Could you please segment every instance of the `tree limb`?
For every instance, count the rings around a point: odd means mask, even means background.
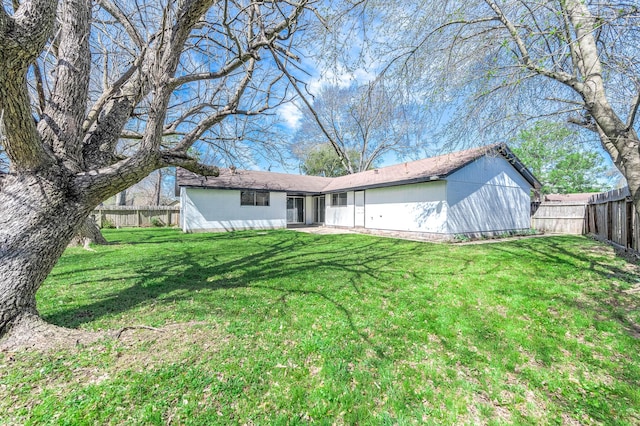
[[[278,56],[274,49],[270,48],[273,58],[281,72],[286,76],[296,92],[306,106],[324,135],[331,144],[342,164],[349,173],[353,173],[351,163],[346,156],[346,153],[340,147],[334,138],[329,133],[316,112],[311,103],[304,95],[298,86],[297,81],[288,71]]]
[[[563,30],[565,39],[570,51],[571,58],[574,70],[578,70],[578,56],[575,47],[571,29],[570,22],[566,9],[563,7],[564,3],[564,0],[559,0],[559,2],[562,14],[563,24],[564,25]],[[573,74],[577,79],[577,73],[575,72]]]
[[[219,70],[214,72],[200,73],[189,74],[171,79],[167,84],[174,89],[184,84],[197,81],[218,79],[227,76],[239,68],[250,59],[255,57],[255,53],[246,53],[234,59],[235,60],[227,64]]]
[[[166,124],[164,128],[165,134],[166,136],[168,132],[174,133],[177,131],[177,127],[191,117],[202,112],[205,108],[215,108],[215,105],[208,103],[201,103],[187,110],[183,113],[177,118],[170,123]]]
[[[626,131],[630,130],[634,127],[638,110],[640,106],[640,93],[639,91],[632,103],[632,106],[626,124]]]
[[[164,166],[172,166],[181,167],[202,176],[211,176],[215,177],[219,176],[219,168],[216,166],[212,166],[203,164],[181,152],[173,151],[166,152],[163,152],[161,158]]]
[[[145,55],[146,49],[143,49],[143,51],[130,68],[115,82],[106,90],[102,94],[89,111],[86,118],[83,123],[82,128],[84,132],[88,131],[95,121],[107,102],[117,95],[119,91],[125,84],[129,83],[131,78],[135,72],[140,70],[140,66],[145,59]]]
[[[131,39],[139,49],[143,49],[145,45],[144,41],[142,37],[129,18],[116,4],[109,0],[98,0],[97,2],[103,9],[117,20],[124,28],[127,33]]]
[[[2,35],[4,45],[2,50],[12,51],[23,60],[30,64],[40,53],[45,43],[50,36],[53,28],[58,2],[55,0],[25,0],[15,12],[12,17],[9,17],[3,7],[0,17],[0,28],[7,27],[8,22],[12,21],[11,29],[8,33],[3,28]]]
[[[1,3],[0,6],[0,43],[3,43],[5,37],[6,29],[9,23],[12,19],[8,14],[4,8],[4,7]]]
[[[38,128],[44,142],[51,146],[54,153],[71,170],[78,171],[82,169],[82,124],[84,117],[89,88],[89,78],[91,56],[89,45],[89,39],[91,20],[91,2],[87,0],[63,0],[60,6],[60,19],[62,23],[60,29],[60,43],[58,47],[58,61],[55,71],[55,80],[53,89]]]
[[[35,125],[30,106],[30,97],[27,89],[26,72],[29,66],[41,52],[52,31],[55,18],[57,0],[34,0],[23,2],[13,16],[9,17],[4,9],[0,13],[0,57],[4,58],[0,71],[0,109],[2,113],[5,140],[3,144],[13,170],[20,171],[41,169],[54,163],[53,158],[43,145]],[[7,31],[9,21],[11,29]]]
[[[256,59],[251,59],[248,64],[248,68],[245,76],[236,89],[234,94],[223,109],[201,121],[194,129],[185,135],[176,148],[176,151],[184,152],[191,147],[200,136],[214,125],[220,122],[226,117],[230,115],[239,113],[238,108],[239,103],[242,96],[252,79],[256,63]],[[244,114],[250,114],[246,110]]]
[[[537,65],[531,59],[530,54],[526,45],[520,36],[515,26],[507,17],[498,5],[492,0],[484,0],[487,5],[493,10],[497,17],[503,24],[509,33],[516,45],[520,54],[520,59],[527,68],[541,75],[548,77],[566,85],[581,93],[583,90],[583,85],[573,76],[562,71],[552,71]]]
[[[35,82],[37,95],[38,95],[38,103],[39,115],[42,116],[46,107],[46,98],[44,90],[44,84],[42,74],[38,63],[37,61],[32,64],[32,68],[34,73]]]

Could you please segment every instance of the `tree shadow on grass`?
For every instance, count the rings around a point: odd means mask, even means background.
[[[493,244],[480,248],[489,261],[500,265],[501,272],[488,275],[487,294],[495,294],[498,301],[487,309],[476,311],[471,307],[468,314],[478,316],[472,331],[464,331],[460,337],[446,330],[435,332],[441,339],[441,344],[463,370],[469,365],[475,367],[502,358],[511,381],[544,396],[562,409],[562,414],[586,413],[591,422],[611,423],[616,411],[620,412],[620,419],[633,417],[633,410],[628,410],[623,401],[637,401],[638,370],[634,367],[640,342],[626,337],[613,337],[624,329],[630,336],[637,337],[631,314],[638,311],[640,294],[633,295],[634,301],[629,298],[629,293],[621,289],[639,285],[640,273],[617,261],[606,247],[590,244],[582,238],[555,237],[540,239],[532,239]],[[502,305],[505,309],[501,312],[494,309]],[[588,276],[580,277],[581,269]],[[599,321],[612,323],[600,326]],[[567,391],[558,392],[558,386]],[[510,273],[516,268],[521,268],[515,273]]]
[[[608,247],[598,243],[590,248],[575,250],[576,246],[571,238],[547,240],[542,247],[532,240],[527,243],[529,250],[544,260],[545,265],[550,268],[555,266],[562,267],[572,266],[599,275],[609,283],[607,290],[585,287],[582,292],[583,298],[579,299],[570,298],[565,294],[554,294],[553,297],[567,305],[583,311],[593,310],[603,319],[610,320],[618,323],[631,335],[636,338],[640,338],[640,325],[631,316],[637,313],[640,305],[640,291],[632,291],[635,289],[640,290],[640,268],[636,265],[625,263],[631,267],[625,268],[618,266],[611,261],[614,255],[610,252]],[[508,246],[495,247],[505,253],[509,251]],[[547,293],[542,289],[541,296]]]
[[[477,270],[472,267],[473,260],[465,249],[364,236],[310,236],[291,232],[262,234],[240,233],[225,236],[224,252],[213,250],[216,243],[223,240],[217,234],[211,237],[211,252],[203,254],[202,249],[207,244],[191,247],[188,243],[169,257],[149,257],[144,266],[131,267],[131,278],[126,288],[116,290],[92,303],[66,309],[46,317],[50,322],[69,327],[77,327],[107,315],[122,313],[154,301],[165,304],[194,297],[195,291],[222,292],[231,289],[256,289],[250,297],[266,297],[263,310],[287,309],[296,296],[303,295],[314,299],[304,303],[325,303],[319,309],[331,308],[343,319],[345,325],[381,358],[385,357],[395,362],[412,350],[410,345],[391,354],[385,344],[394,341],[382,324],[372,324],[377,320],[352,305],[344,296],[360,299],[384,295],[400,282],[388,283],[400,273],[407,250],[417,251],[418,257],[426,262],[449,263],[443,268],[433,271],[428,267],[416,266],[415,272],[407,271],[411,280],[425,285],[437,275],[461,275],[460,280]],[[607,279],[619,276],[624,283],[631,286],[638,276],[596,254],[584,252],[581,240],[560,239],[526,240],[487,247],[487,253],[497,253],[496,259],[504,259],[504,263],[482,265],[482,273],[492,280],[506,279],[500,272],[504,266],[516,268],[521,260],[524,247],[542,267],[540,281],[562,277],[563,267],[570,271],[583,267]],[[556,338],[511,336],[500,346],[506,357],[510,355],[522,344],[525,349],[523,356],[531,355],[532,363],[524,368],[530,373],[512,373],[527,388],[546,392],[548,399],[564,407],[564,412],[585,411],[597,420],[607,422],[606,412],[589,404],[589,398],[573,400],[582,385],[563,380],[558,382],[573,389],[566,396],[545,388],[536,377],[538,369],[541,376],[553,374],[553,364],[565,356],[562,350],[577,347],[571,336],[566,337],[561,333]],[[409,331],[425,338],[428,332],[440,336],[444,350],[433,355],[455,354],[455,361],[476,367],[497,356],[491,345],[482,346],[482,341],[505,340],[501,327],[506,321],[495,322],[483,319],[493,314],[489,311],[476,312],[478,320],[466,334],[458,335],[455,327],[457,319],[447,322],[440,331],[436,325],[416,321],[408,325]],[[590,293],[587,280],[581,288],[590,305],[571,299],[570,295],[525,285],[515,288],[504,285],[498,286],[505,296],[518,297],[521,290],[523,300],[560,303],[592,312],[600,310],[608,318],[620,322],[601,288]],[[576,357],[582,368],[600,372],[600,361]],[[615,378],[632,388],[637,385],[636,375]],[[530,310],[525,310],[530,318],[519,319],[524,326],[543,320],[532,316]],[[624,392],[615,388],[602,395],[618,398],[625,397]],[[371,339],[366,330],[370,327],[380,334]],[[330,281],[331,274],[342,274],[340,282]],[[548,329],[544,325],[535,329],[544,334]],[[480,352],[469,350],[474,344],[480,347]],[[428,305],[418,304],[417,309],[428,309]],[[313,275],[322,275],[317,281],[313,283]],[[226,292],[225,297],[243,292]],[[457,279],[445,281],[449,285],[456,283]],[[427,346],[431,343],[426,339],[421,346]],[[469,315],[458,308],[459,315]],[[390,333],[406,333],[405,329]],[[182,244],[178,238],[175,245]]]
[[[112,292],[89,304],[64,309],[44,317],[47,321],[66,327],[75,328],[104,316],[118,314],[155,301],[168,303],[191,299],[199,291],[213,291],[241,288],[253,288],[276,293],[275,298],[281,300],[289,295],[306,295],[316,297],[330,304],[343,315],[350,329],[371,346],[379,356],[383,356],[383,349],[375,345],[363,331],[359,330],[347,305],[338,300],[336,292],[343,291],[346,285],[359,298],[362,294],[361,284],[365,279],[376,280],[380,278],[380,270],[388,267],[403,258],[403,244],[416,244],[401,241],[358,236],[341,236],[342,241],[338,244],[326,236],[309,236],[292,232],[281,235],[267,234],[268,238],[256,233],[228,233],[231,235],[199,238],[199,243],[210,240],[213,245],[228,240],[237,240],[237,245],[232,247],[229,251],[238,250],[238,255],[217,252],[205,253],[188,247],[188,242],[183,251],[168,257],[146,259],[144,267],[133,267],[128,280],[134,284]],[[300,272],[320,271],[324,274],[338,273],[349,278],[343,284],[321,281],[319,289],[317,283],[295,282],[305,275]],[[108,285],[110,280],[114,283],[124,278],[118,276],[95,285]],[[80,281],[74,285],[88,284]],[[179,237],[176,244],[182,244]],[[72,275],[75,271],[64,274]],[[344,238],[350,239],[346,244]],[[138,242],[126,244],[143,244]]]

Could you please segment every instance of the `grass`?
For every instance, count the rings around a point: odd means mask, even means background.
[[[95,253],[69,248],[39,292],[39,309],[44,319],[59,325],[89,330],[116,329],[137,324],[159,329],[126,329],[119,340],[106,338],[97,344],[55,352],[0,354],[0,424],[362,424],[640,424],[640,276],[635,266],[613,255],[608,247],[581,237],[536,238],[481,245],[440,245],[358,235],[311,235],[288,231],[187,235],[171,229],[105,230],[110,246],[96,247]]]

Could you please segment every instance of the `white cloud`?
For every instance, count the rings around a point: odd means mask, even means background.
[[[335,85],[341,88],[345,88],[355,84],[360,85],[368,83],[376,78],[376,74],[370,71],[360,68],[353,71],[349,71],[344,67],[339,67],[341,68],[335,71],[331,70],[326,72],[310,81],[308,85],[311,94],[316,95],[326,86]]]
[[[341,88],[345,88],[355,84],[358,85],[365,84],[375,79],[376,75],[369,71],[362,69],[358,69],[354,71],[347,71],[344,67],[339,74],[333,71],[329,71],[310,80],[307,85],[308,92],[314,96],[319,94],[324,87],[335,85]],[[289,130],[295,131],[299,128],[303,113],[301,109],[302,102],[300,100],[286,103],[278,107],[278,114],[283,122]],[[313,97],[306,95],[308,101],[313,104]]]
[[[278,113],[280,117],[287,127],[291,130],[295,130],[299,127],[302,116],[302,112],[298,106],[293,102],[288,102],[278,107]]]

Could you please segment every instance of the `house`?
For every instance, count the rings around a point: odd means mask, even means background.
[[[181,202],[181,228],[186,232],[284,228],[293,225],[322,224],[326,226],[421,233],[425,236],[450,237],[461,234],[472,235],[487,235],[526,230],[530,229],[530,195],[532,188],[540,186],[539,182],[504,144],[497,144],[334,178],[231,169],[222,169],[219,177],[204,177],[179,169],[177,176]]]

